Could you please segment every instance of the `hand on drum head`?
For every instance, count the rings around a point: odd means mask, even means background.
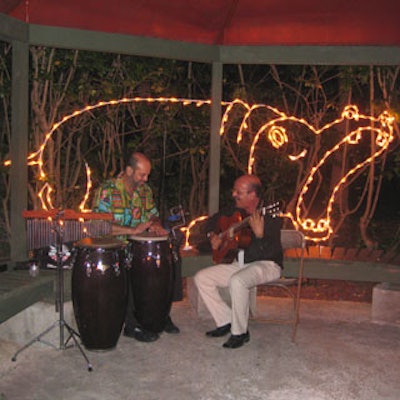
[[[148,231],[155,234],[159,236],[163,236],[168,235],[168,231],[163,228],[158,222],[154,223],[151,223],[153,224],[149,227]]]
[[[140,234],[147,230],[150,230],[151,224],[152,226],[152,221],[148,221],[148,222],[138,224],[134,229],[134,232],[131,233],[135,234]]]

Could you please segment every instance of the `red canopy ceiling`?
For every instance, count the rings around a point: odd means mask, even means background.
[[[74,28],[207,44],[230,45],[359,45],[400,46],[400,30],[399,26],[400,0],[206,0],[119,0],[114,2],[107,0],[0,0],[0,12],[33,24]]]

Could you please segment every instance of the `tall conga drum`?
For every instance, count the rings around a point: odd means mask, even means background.
[[[171,249],[171,245],[167,236],[153,236],[149,234],[133,235],[129,237],[130,249],[132,260],[129,279],[130,279],[135,310],[135,317],[141,326],[145,329],[157,333],[163,331],[171,309],[173,289],[173,269]]]
[[[85,238],[75,243],[74,248],[75,253],[72,274],[72,297],[74,313],[82,343],[88,350],[109,350],[115,347],[120,336],[125,317],[127,305],[127,272],[125,267],[126,261],[125,242],[112,237],[102,238]]]

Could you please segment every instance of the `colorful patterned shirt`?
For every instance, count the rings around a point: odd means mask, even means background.
[[[117,178],[106,181],[96,192],[93,203],[93,212],[99,212],[112,213],[114,222],[123,226],[129,226],[134,227],[141,223],[147,222],[154,216],[160,216],[154,202],[152,190],[148,184],[143,184],[133,192],[132,198],[125,190],[122,179]]]

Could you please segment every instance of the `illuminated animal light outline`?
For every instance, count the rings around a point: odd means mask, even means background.
[[[247,110],[242,120],[237,136],[237,142],[241,141],[251,115],[255,110],[264,108],[273,112],[277,117],[270,120],[262,126],[254,136],[250,150],[248,164],[248,173],[252,172],[255,161],[254,154],[256,145],[260,139],[261,135],[266,132],[267,139],[274,148],[278,149],[288,142],[288,136],[284,127],[277,125],[279,122],[292,121],[299,123],[305,126],[316,135],[320,134],[335,125],[346,120],[366,120],[372,124],[377,122],[383,128],[361,127],[354,130],[327,152],[313,168],[304,185],[297,200],[295,217],[290,212],[282,215],[291,219],[295,227],[314,234],[318,234],[318,237],[306,236],[307,239],[314,241],[322,241],[328,239],[332,232],[330,217],[336,194],[350,176],[382,154],[393,139],[393,126],[394,118],[386,111],[376,118],[360,114],[356,106],[346,106],[340,118],[317,130],[304,119],[288,115],[275,108],[262,104],[250,105],[240,99],[236,99],[231,102],[221,102],[226,108],[221,121],[220,136],[224,135],[226,126],[233,108],[237,105],[243,106]],[[377,152],[350,170],[346,175],[341,178],[335,187],[329,200],[325,218],[315,221],[308,218],[302,219],[301,212],[304,197],[318,170],[325,162],[329,156],[345,144],[355,144],[359,142],[363,133],[368,130],[376,133],[376,145],[380,148]],[[211,104],[211,100],[202,100],[179,98],[172,97],[168,98],[163,97],[153,98],[134,97],[107,101],[101,101],[94,105],[90,105],[63,117],[59,122],[55,123],[46,135],[42,144],[36,152],[31,153],[28,157],[28,166],[37,165],[39,169],[39,175],[42,180],[46,181],[46,174],[43,168],[43,158],[46,145],[54,132],[69,120],[89,111],[110,105],[124,104],[138,102],[157,103],[179,103],[183,105],[194,105],[198,107]],[[47,181],[38,194],[43,210],[54,209],[51,196],[54,190]],[[89,197],[91,186],[92,188],[90,167],[85,163],[87,182],[86,192],[82,201],[79,206],[80,212],[91,212],[85,205]],[[293,161],[306,155],[306,149],[298,154],[289,154],[288,158]],[[194,219],[189,226],[193,227],[196,223],[206,218],[206,216],[201,216]],[[186,227],[186,244],[188,245],[190,227]]]
[[[303,187],[297,200],[296,209],[296,217],[293,224],[297,227],[301,226],[308,239],[307,232],[322,235],[318,239],[312,238],[314,242],[327,240],[332,233],[331,216],[336,196],[343,185],[345,185],[349,178],[366,165],[371,163],[385,151],[394,138],[393,131],[393,126],[394,118],[385,111],[377,118],[360,115],[356,107],[346,107],[342,115],[342,119],[355,119],[356,121],[363,119],[381,124],[381,129],[375,128],[371,125],[366,127],[360,127],[354,130],[347,135],[338,143],[329,150],[328,150],[315,167],[313,167]],[[302,220],[301,215],[302,205],[304,201],[304,197],[314,179],[315,175],[329,157],[341,147],[345,145],[355,145],[359,143],[362,138],[362,135],[368,131],[376,135],[375,142],[377,150],[363,161],[359,163],[349,170],[338,182],[333,189],[331,195],[328,200],[326,210],[326,217],[315,221],[308,218]]]
[[[43,142],[37,151],[28,155],[28,165],[30,166],[37,165],[39,170],[39,178],[45,182],[47,175],[44,170],[44,164],[43,160],[45,148],[53,133],[65,123],[69,120],[81,115],[86,112],[110,105],[113,106],[117,105],[138,102],[157,103],[180,103],[184,105],[189,105],[194,104],[198,107],[202,106],[206,104],[211,104],[211,100],[203,100],[185,99],[172,97],[168,98],[163,97],[153,98],[133,97],[135,98],[124,98],[117,100],[101,101],[93,105],[90,105],[65,116],[59,121],[54,123],[50,131],[46,134]],[[53,187],[47,182],[46,182],[39,192],[38,196],[40,200],[42,209],[46,210],[54,208],[51,195],[54,191]],[[89,197],[91,187],[92,187],[90,167],[85,162],[85,167],[87,180],[86,191],[83,199],[78,208],[82,212],[90,212],[91,210],[86,208],[86,203]],[[9,165],[9,161],[4,164]]]
[[[244,131],[248,128],[247,122],[255,110],[259,108],[265,108],[277,115],[259,128],[254,137],[250,147],[247,171],[251,175],[255,162],[254,152],[262,134],[266,134],[268,140],[274,148],[278,149],[289,141],[286,129],[278,123],[289,121],[296,122],[304,126],[316,135],[319,135],[336,125],[348,120],[352,120],[358,122],[367,121],[369,125],[356,128],[346,135],[343,139],[330,149],[326,151],[323,156],[312,169],[303,186],[297,199],[295,217],[290,212],[281,215],[291,219],[293,224],[297,229],[301,228],[307,240],[318,242],[327,240],[332,233],[331,216],[336,196],[341,188],[351,176],[368,164],[372,162],[383,153],[394,139],[393,124],[395,119],[386,111],[380,114],[377,118],[360,114],[357,106],[349,105],[344,108],[341,117],[325,125],[321,129],[316,129],[305,120],[294,116],[289,116],[273,107],[259,104],[251,106],[240,100],[235,100],[228,107],[224,115],[220,131],[221,137],[225,132],[225,125],[228,121],[228,114],[235,105],[240,105],[245,107],[247,111],[242,120],[236,139],[238,144],[242,139]],[[302,218],[301,214],[304,202],[304,198],[317,173],[331,155],[345,145],[357,145],[366,131],[376,135],[375,142],[377,149],[372,155],[353,167],[341,178],[333,189],[327,203],[325,218],[321,218],[317,221],[310,218]],[[298,154],[292,154],[288,155],[289,160],[294,161],[306,155],[308,151],[305,149]]]

